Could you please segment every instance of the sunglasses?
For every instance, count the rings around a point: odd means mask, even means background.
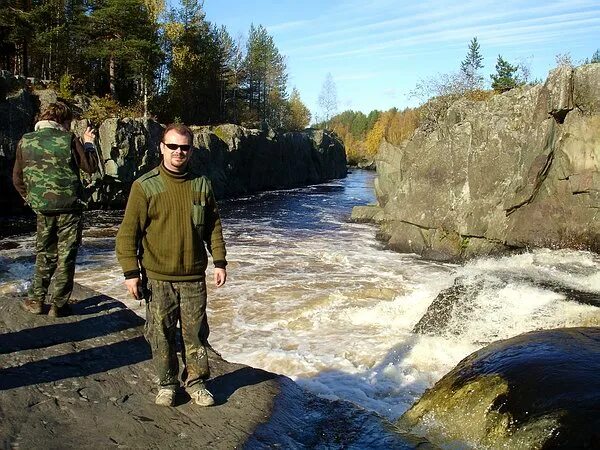
[[[173,151],[179,149],[177,148],[181,149],[182,152],[186,152],[190,150],[191,146],[191,145],[188,144],[180,145],[172,143],[167,143],[163,142],[164,145],[169,149]]]

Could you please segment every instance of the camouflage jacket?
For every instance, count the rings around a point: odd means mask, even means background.
[[[79,175],[79,169],[92,174],[97,168],[97,160],[93,152],[87,152],[79,140],[70,132],[52,127],[48,127],[24,135],[17,147],[15,165],[13,171],[13,182],[17,190],[36,213],[46,213],[75,211],[83,209],[82,187]]]

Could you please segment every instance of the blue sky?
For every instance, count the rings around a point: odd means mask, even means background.
[[[485,66],[482,71],[489,85],[489,74],[493,72],[498,53],[513,64],[524,60],[530,65],[532,78],[545,78],[549,70],[554,67],[556,54],[569,53],[574,63],[589,58],[600,45],[600,0],[536,1],[459,1],[433,0],[417,1],[381,0],[305,0],[301,1],[275,0],[205,0],[204,7],[208,20],[219,25],[225,25],[232,36],[246,35],[251,23],[264,25],[273,37],[279,50],[286,58],[289,76],[289,87],[297,86],[303,100],[314,114],[320,114],[318,96],[327,73],[331,72],[337,87],[338,111],[349,109],[360,110],[366,113],[373,109],[387,110],[392,107],[404,108],[419,103],[408,95],[420,79],[458,70],[461,61],[466,54],[469,41],[476,35],[480,44]]]

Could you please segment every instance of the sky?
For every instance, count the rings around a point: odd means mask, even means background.
[[[481,71],[488,85],[499,54],[512,64],[525,63],[530,67],[532,79],[545,79],[548,73],[556,64],[556,54],[569,54],[574,64],[590,58],[600,46],[600,0],[527,1],[369,0],[204,0],[207,21],[226,26],[232,37],[247,36],[250,24],[265,26],[282,55],[286,57],[289,91],[295,86],[315,117],[323,114],[317,101],[327,73],[331,73],[337,88],[338,112],[349,109],[368,112],[374,109],[384,110],[417,105],[421,102],[410,94],[420,80],[457,70],[467,53],[469,41],[475,36],[479,40],[484,67]]]

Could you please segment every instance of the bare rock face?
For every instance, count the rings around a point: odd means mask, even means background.
[[[265,190],[289,188],[319,183],[346,176],[346,158],[343,143],[333,134],[320,130],[307,130],[299,132],[280,133],[272,130],[254,130],[230,124],[211,127],[193,127],[195,148],[191,163],[195,171],[207,175],[212,181],[217,197],[231,197]],[[98,128],[98,149],[101,161],[101,171],[93,176],[83,176],[91,208],[108,207],[117,208],[125,205],[131,185],[135,179],[158,165],[161,158],[159,145],[164,126],[153,120],[127,118],[123,119],[106,119]],[[21,203],[12,186],[10,175],[14,161],[14,149],[22,134],[33,129],[33,116],[28,122],[10,135],[6,140],[10,153],[4,158],[0,155],[0,174],[7,189],[15,194],[12,203]],[[87,121],[81,120],[73,123],[73,131],[81,137],[87,125]]]
[[[214,127],[194,127],[194,143],[198,150],[192,162],[196,169],[207,174],[213,183],[217,197],[230,197],[260,191],[295,187],[323,182],[332,179],[346,177],[346,159],[343,144],[332,134],[319,130],[307,130],[299,132],[278,133],[271,130],[262,130],[248,129],[235,125],[227,124]]]
[[[600,327],[582,327],[535,331],[493,343],[468,356],[424,394],[399,420],[398,424],[402,430],[427,435],[431,442],[443,448],[475,448],[498,449],[513,448],[544,449],[596,448],[600,441],[598,405],[600,405]]]
[[[0,210],[7,214],[22,208],[23,202],[18,194],[14,189],[12,183],[12,171],[17,143],[23,134],[32,130],[39,105],[39,100],[24,88],[18,90],[11,94],[0,92],[0,193]],[[6,80],[11,79],[0,76],[0,91],[3,91],[2,83],[9,84]]]
[[[435,259],[459,259],[505,251],[512,248],[543,247],[600,250],[600,104],[600,64],[589,64],[575,69],[562,67],[551,73],[544,85],[518,88],[484,102],[460,100],[452,104],[434,129],[419,129],[402,149],[383,142],[378,155],[376,190],[378,201],[384,212],[380,236],[398,251],[413,252]]]

